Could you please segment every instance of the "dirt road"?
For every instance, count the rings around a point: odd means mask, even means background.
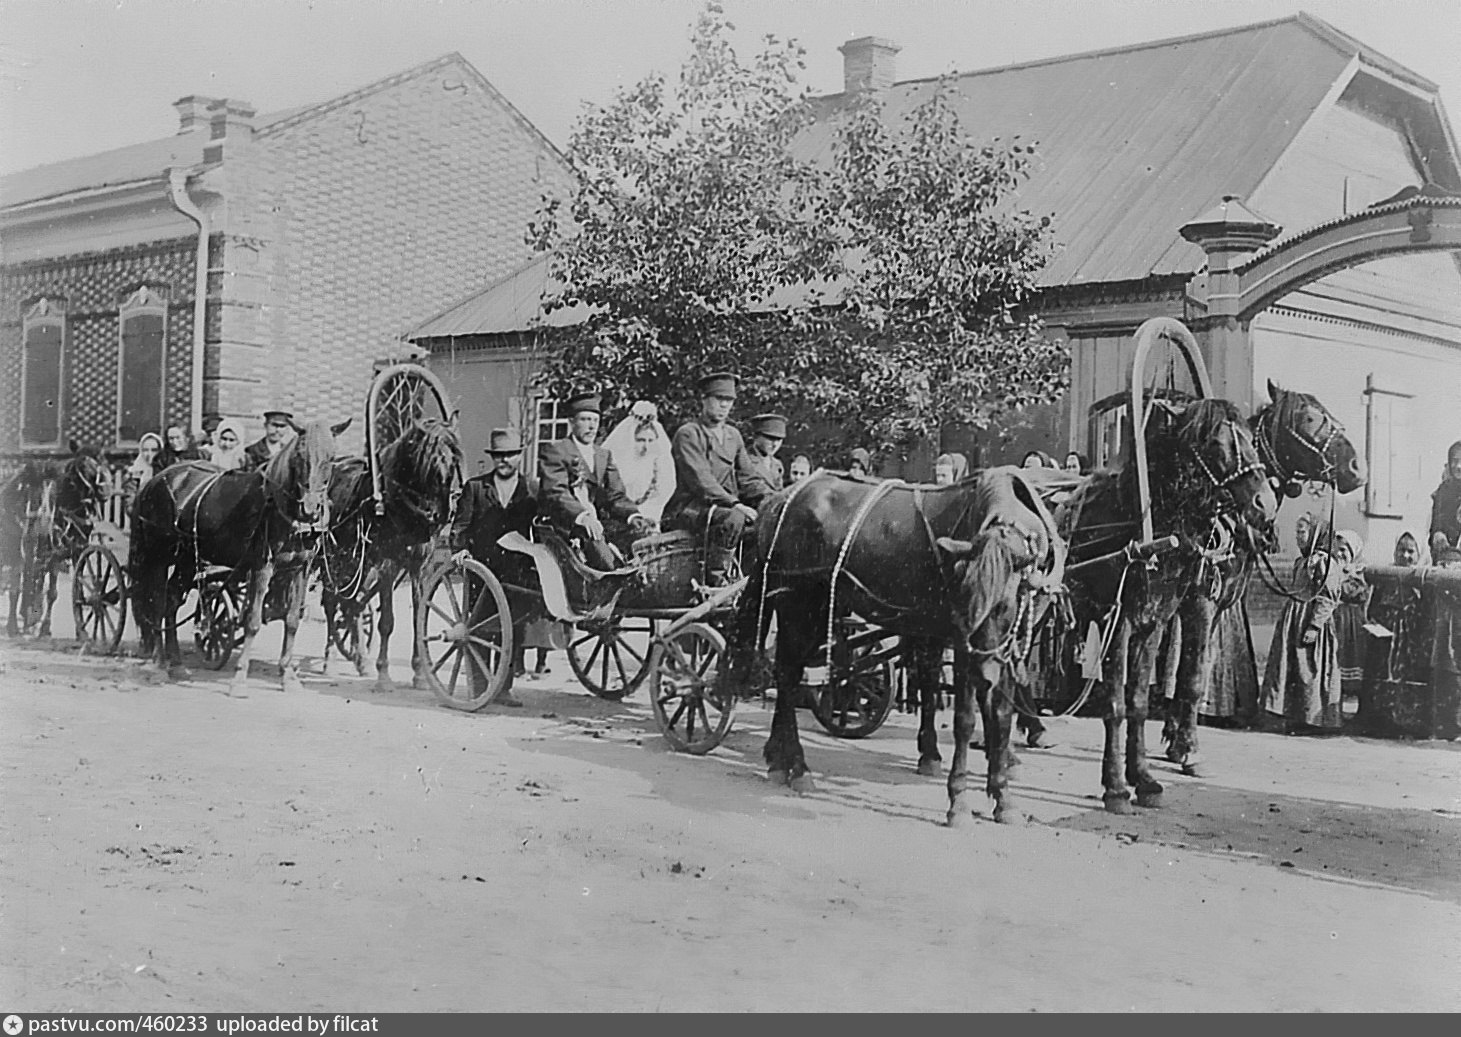
[[[249,699],[226,699],[217,673],[167,685],[134,660],[80,658],[62,644],[7,643],[0,685],[0,1004],[7,1010],[411,1011],[618,1010],[1461,1010],[1461,746],[1204,731],[1210,778],[1187,780],[1162,763],[1166,807],[1118,818],[1099,810],[1099,721],[1055,722],[1055,749],[1023,752],[1017,782],[1035,822],[1020,828],[984,823],[948,830],[942,784],[913,774],[914,720],[899,715],[868,741],[835,742],[802,717],[818,792],[800,797],[766,783],[759,755],[771,714],[758,703],[745,705],[726,744],[704,759],[671,754],[656,732],[642,692],[615,706],[570,686],[561,654],[549,679],[518,686],[528,708],[460,714],[438,708],[427,691],[373,694],[366,679],[319,676],[318,658],[307,659],[303,694],[280,693],[272,665],[255,664]],[[322,634],[310,624],[302,642],[317,654]],[[261,638],[272,653],[278,627]]]

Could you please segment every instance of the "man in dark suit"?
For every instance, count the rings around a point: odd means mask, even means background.
[[[786,418],[778,414],[761,414],[751,419],[750,425],[752,436],[748,449],[754,463],[772,491],[780,491],[785,483],[783,462],[776,456],[786,436]]]
[[[676,488],[664,510],[662,526],[667,529],[683,529],[706,538],[708,582],[713,585],[725,584],[734,554],[748,523],[756,519],[756,507],[772,490],[753,461],[739,432],[726,422],[735,400],[737,381],[732,373],[718,373],[705,376],[698,383],[701,399],[700,418],[681,425],[672,438],[671,451],[676,473]]]
[[[533,587],[532,562],[524,555],[501,548],[496,541],[510,531],[527,537],[537,508],[536,496],[528,480],[520,472],[523,448],[520,434],[514,429],[501,428],[492,430],[487,451],[493,461],[492,471],[468,480],[462,488],[451,530],[451,549],[466,552],[492,570],[503,583]],[[515,675],[522,676],[527,609],[514,607],[514,646],[512,663]],[[491,704],[516,707],[523,704],[506,689],[491,700]],[[475,690],[482,688],[485,678],[473,664],[469,677]],[[481,590],[474,578],[469,578],[468,595],[475,601]]]
[[[641,535],[653,524],[628,498],[610,452],[595,443],[602,415],[598,393],[582,393],[566,401],[571,421],[570,437],[543,446],[538,460],[540,510],[568,538],[579,545],[587,564],[602,571],[617,568],[629,557],[631,544],[636,534]]]
[[[244,451],[245,463],[242,467],[246,470],[250,470],[262,467],[287,445],[296,429],[291,413],[281,410],[264,411],[265,436],[248,445]]]

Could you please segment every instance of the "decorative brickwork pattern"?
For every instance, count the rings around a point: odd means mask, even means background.
[[[166,422],[188,422],[191,367],[194,239],[178,239],[15,266],[0,271],[0,453],[20,449],[20,394],[23,345],[21,317],[25,304],[42,294],[67,301],[66,338],[63,366],[64,400],[63,439],[74,437],[88,445],[111,448],[117,445],[117,413],[119,349],[119,306],[124,298],[142,284],[150,285],[168,300],[167,312],[164,410]]]

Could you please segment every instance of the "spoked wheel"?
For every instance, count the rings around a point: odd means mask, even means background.
[[[489,568],[469,558],[453,561],[427,575],[415,620],[415,637],[426,680],[439,701],[450,708],[470,711],[480,709],[512,684],[513,631],[508,601],[500,583]]]
[[[115,556],[104,546],[93,544],[85,549],[77,560],[73,574],[72,595],[73,613],[76,635],[85,651],[109,654],[116,652],[121,640],[127,616],[127,596],[124,573]]]
[[[655,643],[650,668],[650,693],[652,709],[661,732],[676,750],[702,756],[720,745],[732,726],[735,700],[733,692],[716,690],[716,679],[725,651],[724,638],[712,627],[703,623],[692,623]]]
[[[373,599],[355,611],[342,600],[332,615],[329,630],[331,642],[345,659],[352,661],[358,657],[366,658],[375,639],[376,627],[376,611]]]
[[[866,662],[844,677],[840,676],[814,696],[812,712],[823,728],[834,737],[846,739],[860,739],[872,734],[882,726],[890,712],[896,696],[892,663],[886,661]]]
[[[194,641],[196,650],[205,666],[213,670],[221,670],[227,665],[236,647],[241,643],[240,630],[242,625],[243,589],[236,580],[206,580],[200,585],[197,611],[194,621]]]
[[[611,701],[619,701],[638,687],[648,674],[656,624],[654,618],[634,617],[615,617],[605,621],[574,628],[567,650],[569,662],[580,683],[596,696]]]

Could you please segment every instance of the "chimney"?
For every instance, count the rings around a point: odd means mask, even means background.
[[[882,91],[892,86],[895,80],[896,70],[895,54],[902,48],[890,40],[869,36],[850,40],[838,48],[844,57],[844,93],[849,94]]]
[[[195,129],[207,127],[210,119],[209,108],[218,103],[218,99],[199,95],[189,95],[174,102],[173,107],[178,111],[180,122],[178,133],[185,133]]]
[[[204,149],[203,160],[209,163],[222,161],[225,144],[230,153],[237,153],[251,143],[253,132],[253,120],[256,112],[253,106],[245,101],[225,98],[213,100],[209,108],[210,141]]]

